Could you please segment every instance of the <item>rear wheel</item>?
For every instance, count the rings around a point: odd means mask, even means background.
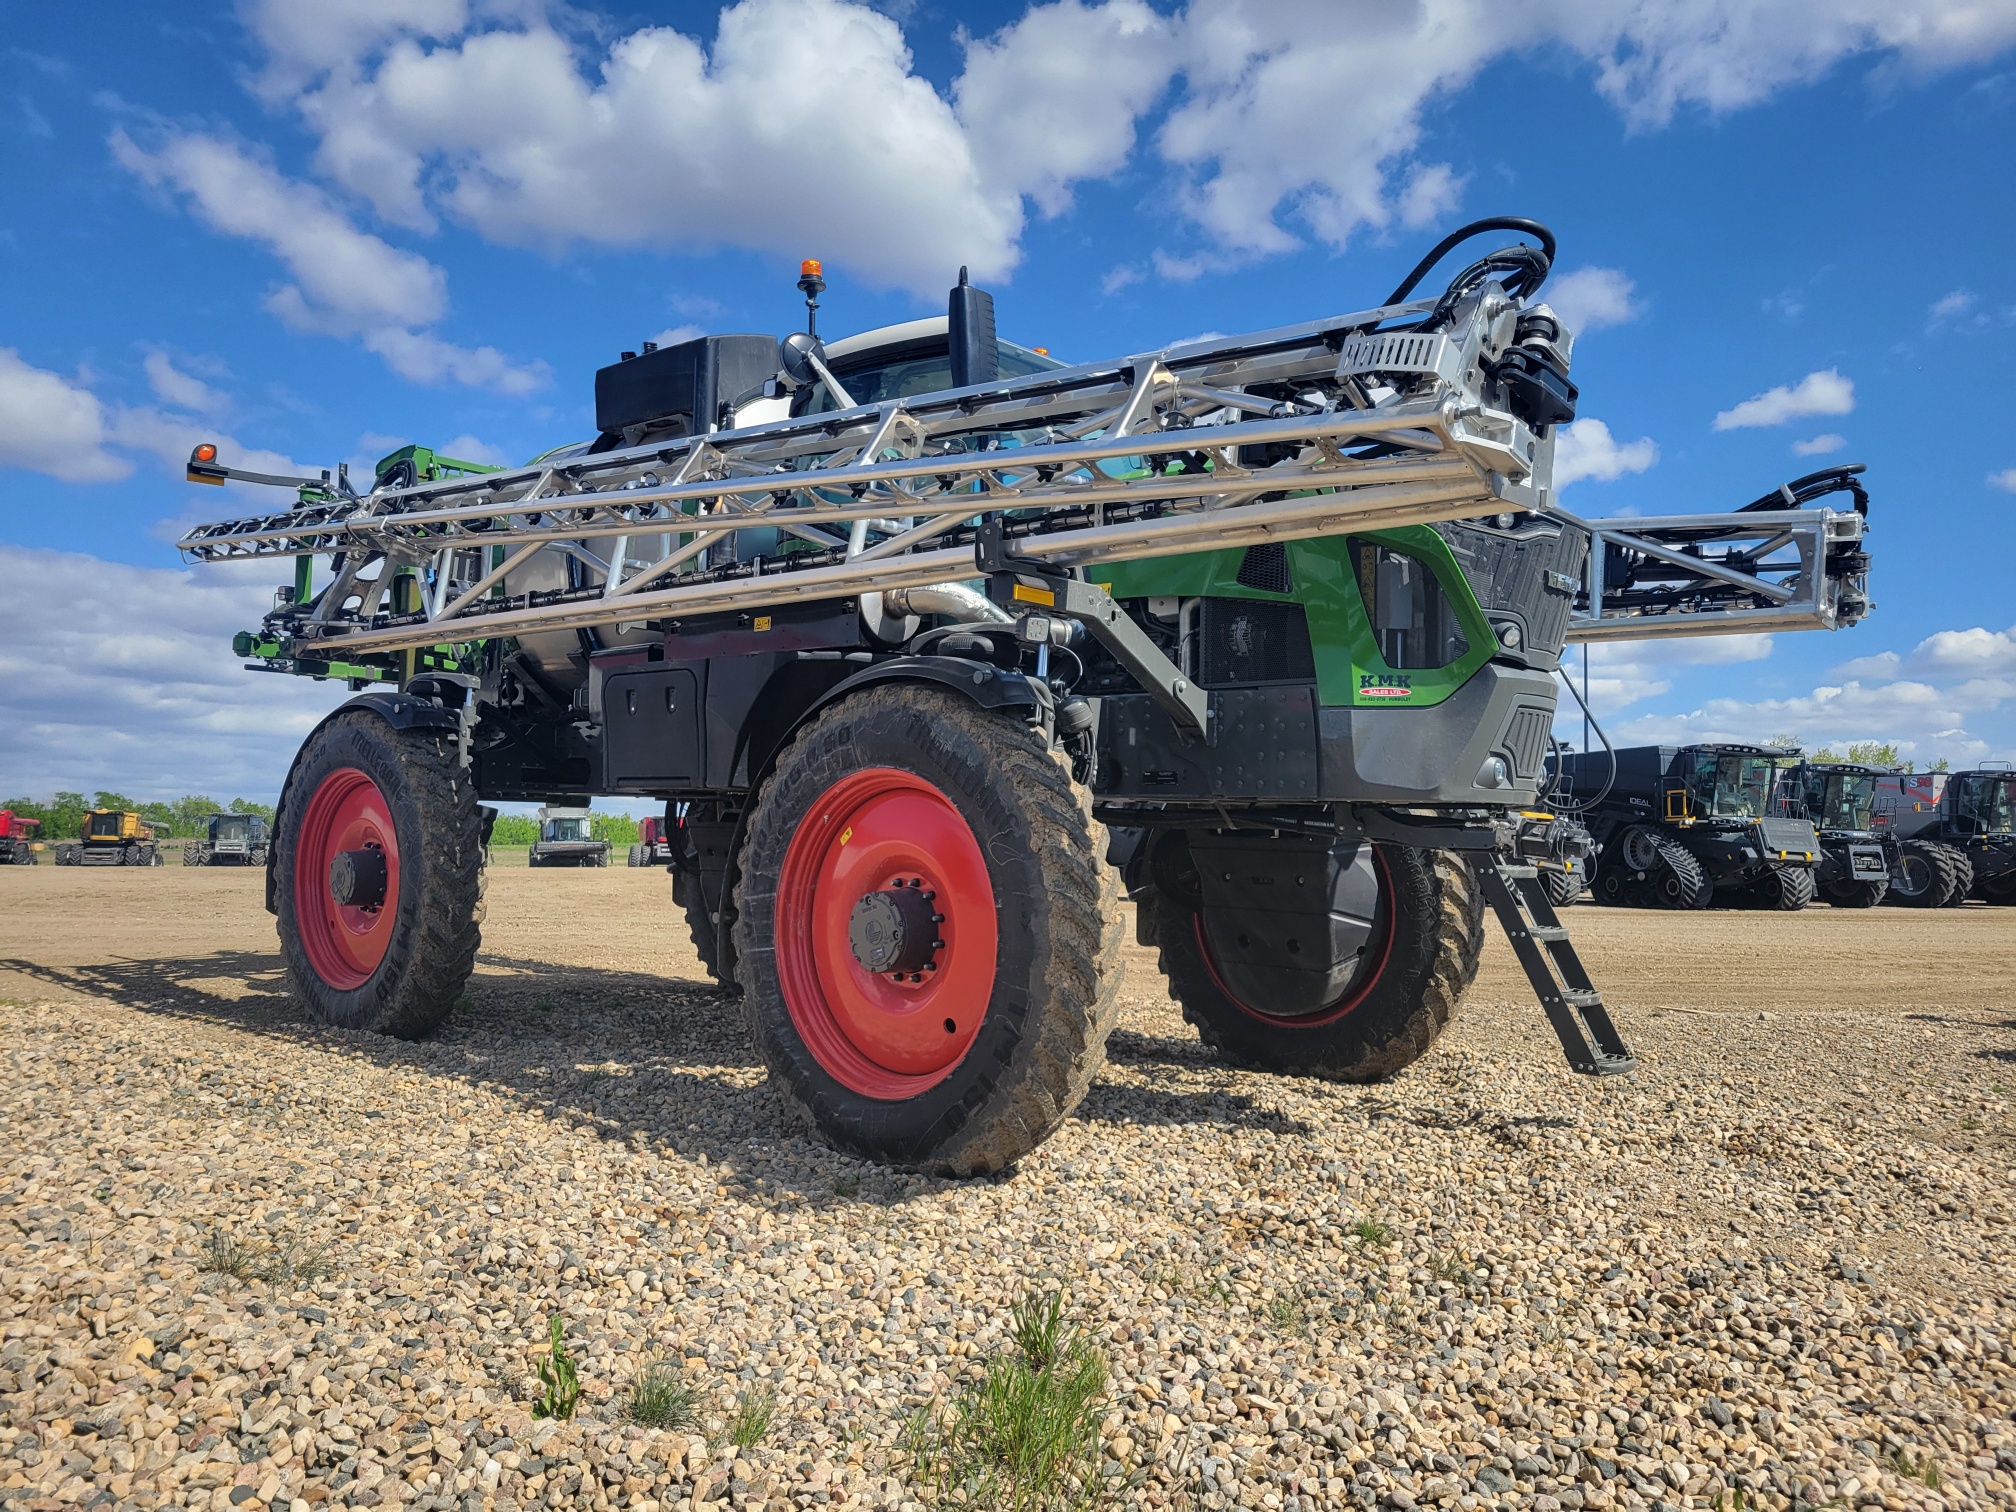
[[[2016,870],[1994,878],[1984,878],[1975,884],[1975,895],[1988,903],[2001,906],[2016,906]]]
[[[1080,1101],[1099,1065],[1115,1011],[1120,921],[1113,873],[1101,863],[1085,802],[1034,731],[932,686],[873,687],[814,718],[785,748],[749,822],[734,893],[735,966],[753,1035],[781,1093],[833,1145],[872,1158],[961,1175],[999,1170],[1042,1143]]]
[[[1296,988],[1312,972],[1307,949],[1292,935],[1255,943],[1256,921],[1272,900],[1253,894],[1254,909],[1221,909],[1210,901],[1184,857],[1158,858],[1154,919],[1161,964],[1172,994],[1205,1043],[1230,1062],[1266,1071],[1364,1083],[1391,1076],[1425,1054],[1446,1025],[1476,971],[1483,940],[1483,895],[1468,864],[1455,853],[1366,843],[1335,853],[1340,864],[1330,905],[1336,925],[1328,926],[1337,968],[1314,996]],[[1173,835],[1165,847],[1185,843]]]
[[[472,783],[451,737],[434,730],[395,731],[374,713],[341,713],[319,728],[297,756],[286,785],[275,835],[274,888],[281,942],[294,986],[320,1020],[334,1026],[418,1039],[438,1027],[464,990],[478,946],[483,869],[482,820]]]
[[[1945,847],[1926,842],[1905,841],[1900,844],[1898,860],[1889,882],[1887,901],[1899,906],[1933,908],[1944,906],[1956,889],[1957,878],[1950,851]]]
[[[1953,863],[1954,879],[1953,890],[1940,906],[1953,907],[1964,903],[1974,890],[1974,870],[1972,860],[1966,851],[1954,846],[1941,846]]]

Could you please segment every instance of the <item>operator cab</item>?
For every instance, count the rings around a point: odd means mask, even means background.
[[[1994,771],[1979,771],[1959,774],[1952,779],[1955,790],[1953,811],[1956,827],[1977,835],[2009,835],[2016,832],[2016,774]]]
[[[954,382],[949,316],[936,316],[879,328],[835,341],[825,348],[825,361],[854,405],[867,405],[943,391],[963,385]],[[995,339],[995,371],[990,378],[1012,379],[1063,367],[1044,352]],[[844,407],[822,379],[792,395],[789,414],[794,417],[833,411]]]
[[[1750,746],[1718,745],[1694,747],[1685,753],[1680,776],[1695,815],[1700,818],[1749,820],[1767,817],[1779,758],[1788,753]]]

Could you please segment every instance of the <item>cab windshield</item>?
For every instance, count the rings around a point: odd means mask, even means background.
[[[1819,802],[1813,804],[1812,818],[1818,828],[1833,830],[1863,831],[1871,829],[1875,795],[1875,777],[1864,774],[1828,774],[1819,785]]]
[[[589,820],[581,818],[561,818],[547,821],[545,838],[550,841],[584,841],[588,839]]]
[[[834,363],[834,373],[856,405],[872,405],[891,399],[914,397],[953,388],[949,348],[941,338],[883,352],[857,366]],[[1060,368],[1065,365],[1037,352],[1005,342],[997,342],[1000,378],[1010,379]],[[803,415],[837,410],[839,405],[823,381],[813,385],[802,408],[794,405],[794,414]]]
[[[1695,814],[1700,817],[1754,819],[1766,816],[1775,767],[1772,757],[1699,752],[1694,754],[1693,767],[1686,784]]]
[[[2016,834],[2016,777],[1967,776],[1956,779],[1960,790],[1956,803],[1956,817],[1967,822],[1975,834]]]

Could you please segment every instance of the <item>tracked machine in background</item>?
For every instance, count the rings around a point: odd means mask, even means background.
[[[664,800],[676,892],[707,968],[734,990],[777,1087],[833,1144],[871,1157],[961,1173],[997,1169],[1047,1137],[1090,1084],[1114,1015],[1121,882],[1188,1018],[1223,1056],[1250,1066],[1360,1080],[1391,1074],[1428,1051],[1476,969],[1487,904],[1499,915],[1575,1070],[1606,1074],[1633,1064],[1554,912],[1534,863],[1564,835],[1535,813],[1566,638],[1851,625],[1867,610],[1862,515],[1787,496],[1772,510],[1603,523],[1565,514],[1551,492],[1555,435],[1574,415],[1570,331],[1538,298],[1555,243],[1530,221],[1489,220],[1447,237],[1381,305],[1323,320],[1071,366],[996,337],[992,300],[961,277],[944,316],[824,345],[815,329],[820,270],[806,264],[807,330],[787,338],[724,335],[631,354],[596,374],[598,436],[518,469],[435,479],[302,479],[292,508],[197,527],[180,544],[191,560],[292,559],[296,573],[262,627],[237,641],[256,666],[368,687],[307,738],[283,789],[269,889],[295,986],[325,1020],[409,1036],[433,1029],[460,994],[474,955],[485,799],[581,803],[598,794]],[[1492,229],[1525,234],[1422,297],[1416,287],[1459,242]],[[191,476],[238,477],[211,453]]]
[[[54,862],[58,865],[116,865],[158,867],[164,864],[160,847],[152,827],[134,811],[92,810],[85,814],[79,838],[57,843]]]
[[[1821,847],[1814,825],[1777,785],[1777,765],[1789,753],[1782,748],[1726,744],[1649,746],[1558,756],[1560,788],[1572,799],[1601,851],[1594,875],[1594,896],[1602,902],[1627,906],[1698,910],[1718,901],[1725,906],[1797,911],[1813,899]]]
[[[1953,773],[1885,774],[1878,779],[1878,802],[1891,806],[1901,854],[1898,871],[1892,885],[1892,901],[1909,906],[1952,906],[1972,897],[2001,906],[2016,904],[2016,772],[2003,765]]]

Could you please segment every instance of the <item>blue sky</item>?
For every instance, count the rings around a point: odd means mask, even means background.
[[[2016,198],[2016,2],[1649,3],[1191,4],[853,6],[825,0],[575,9],[528,0],[249,3],[12,8],[0,83],[0,789],[273,792],[299,735],[341,692],[238,671],[227,640],[269,601],[272,569],[181,571],[171,547],[178,523],[262,503],[181,483],[180,460],[204,436],[251,463],[362,464],[405,439],[508,462],[588,432],[593,368],[666,331],[793,329],[797,259],[825,258],[829,335],[938,310],[961,262],[998,293],[1003,334],[1081,360],[1371,304],[1443,229],[1483,213],[1529,214],[1559,233],[1557,301],[1582,323],[1570,507],[1590,515],[1733,507],[1830,461],[1869,463],[1877,613],[1853,632],[1605,648],[1593,666],[1598,710],[1619,737],[1894,738],[1920,759],[2016,755],[2016,596],[1999,550],[2016,509]]]

